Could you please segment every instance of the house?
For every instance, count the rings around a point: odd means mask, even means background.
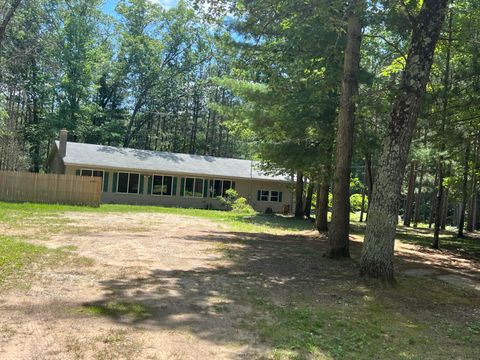
[[[55,142],[46,164],[48,172],[62,174],[75,174],[81,176],[97,176],[102,178],[102,203],[113,203],[186,207],[222,209],[222,205],[217,197],[225,195],[225,191],[230,188],[235,189],[241,197],[245,197],[255,210],[263,212],[270,208],[275,212],[291,211],[293,199],[289,178],[265,174],[258,169],[258,163],[254,161],[208,156],[141,150],[83,143],[67,142],[67,130],[61,130],[59,140]]]

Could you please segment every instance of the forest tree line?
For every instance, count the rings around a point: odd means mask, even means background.
[[[148,0],[119,1],[115,17],[102,12],[98,0],[32,0],[18,5],[1,41],[1,92],[2,150],[0,168],[27,167],[40,172],[51,141],[60,127],[69,129],[73,140],[146,149],[260,159],[266,171],[295,175],[296,218],[310,217],[313,202],[317,229],[328,232],[331,257],[349,256],[348,242],[350,211],[358,209],[367,226],[361,269],[363,274],[389,280],[393,278],[393,242],[399,213],[405,226],[429,226],[435,229],[431,246],[439,248],[439,234],[447,225],[456,226],[459,237],[478,228],[478,180],[480,173],[480,4],[473,0],[294,1],[258,0],[183,1],[169,11]],[[17,2],[10,0],[6,6],[12,10]],[[331,224],[326,221],[330,210],[332,214]],[[20,156],[4,155],[12,151]]]
[[[52,143],[61,128],[69,129],[69,140],[74,141],[156,150],[225,156],[244,157],[247,150],[242,141],[233,135],[226,124],[226,118],[208,106],[212,102],[228,105],[232,100],[232,93],[211,81],[215,77],[221,77],[230,71],[229,63],[234,55],[225,50],[229,35],[221,27],[212,31],[211,26],[201,19],[192,8],[181,2],[177,7],[165,11],[158,3],[144,0],[121,1],[116,5],[115,16],[105,14],[101,9],[102,2],[98,0],[32,0],[19,2],[5,32],[1,46],[0,69],[0,128],[1,132],[0,169],[28,169],[35,172],[42,171]],[[7,1],[2,14],[13,8],[15,1]]]

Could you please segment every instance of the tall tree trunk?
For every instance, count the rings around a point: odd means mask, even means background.
[[[415,204],[414,223],[414,227],[417,227],[420,220],[420,215],[422,203],[422,189],[423,185],[424,169],[424,165],[422,165],[420,171],[420,176],[418,186],[418,192],[416,198]]]
[[[361,207],[360,218],[360,222],[362,222],[364,221],[363,217],[366,209],[365,208],[365,204],[366,190],[364,185],[362,188],[362,196]]]
[[[429,224],[429,228],[430,230],[435,219],[436,214],[435,213],[436,193],[435,189],[432,193],[430,204]],[[434,187],[435,187],[438,181],[438,171],[435,172]]]
[[[304,187],[303,172],[301,171],[297,171],[297,175],[295,191],[296,198],[295,211],[295,217],[303,220],[304,216],[303,197]]]
[[[404,226],[410,227],[411,219],[412,219],[414,199],[414,192],[416,180],[416,163],[417,162],[413,161],[411,163],[410,170],[408,186],[407,196],[405,209],[404,220]]]
[[[313,194],[315,187],[315,183],[311,181],[309,181],[307,189],[307,193],[305,203],[305,208],[304,213],[306,218],[310,218],[311,216],[311,211]]]
[[[457,237],[462,238],[464,237],[465,213],[467,203],[468,193],[468,176],[469,168],[468,163],[469,165],[470,149],[470,141],[467,140],[466,145],[464,164],[463,172],[462,193],[462,200],[460,204],[459,215],[458,232]]]
[[[365,221],[367,221],[368,217],[368,209],[372,195],[373,189],[373,181],[372,164],[371,155],[367,155],[365,158],[365,177],[367,188],[366,195],[368,200],[367,205]]]
[[[323,232],[328,230],[328,205],[329,185],[327,181],[324,181],[318,184],[317,195],[317,201],[316,212],[317,210],[316,219],[316,227],[319,232]]]
[[[348,5],[347,14],[347,41],[344,58],[344,69],[336,138],[335,167],[333,181],[333,195],[332,218],[328,236],[329,243],[328,256],[333,257],[349,257],[349,231],[350,199],[349,192],[352,154],[353,150],[353,138],[356,97],[358,93],[358,75],[360,59],[361,33],[362,27],[361,18],[365,2],[360,0],[351,0]]]
[[[442,216],[440,226],[441,226],[441,230],[445,230],[446,228],[446,224],[448,216],[449,202],[449,189],[447,188],[445,188],[443,200],[442,205]]]
[[[443,159],[441,156],[438,166],[438,184],[435,203],[435,212],[434,231],[434,235],[432,243],[432,248],[437,249],[439,248],[439,236],[440,234],[443,209],[443,202],[445,189],[444,184],[444,168]]]
[[[443,86],[442,115],[442,121],[440,134],[442,139],[445,135],[445,128],[448,117],[448,105],[450,81],[450,54],[452,39],[452,21],[453,17],[451,11],[449,15],[448,37],[446,59],[446,63],[444,75]],[[439,248],[439,236],[442,224],[444,213],[445,192],[444,181],[444,171],[443,156],[439,155],[439,176],[437,198],[434,237],[432,242],[432,246],[435,250]],[[441,141],[440,155],[445,151],[445,141]]]
[[[469,206],[467,222],[467,232],[474,232],[476,228],[476,216],[477,208],[476,210],[477,200],[477,173],[478,165],[479,143],[479,136],[478,134],[475,143],[475,153],[472,178],[471,193],[469,201]]]
[[[376,181],[369,209],[369,213],[362,253],[360,274],[389,281],[394,281],[393,259],[394,255],[394,242],[400,202],[402,180],[404,175],[407,158],[421,103],[429,76],[435,48],[443,22],[447,5],[447,0],[424,0],[412,33],[412,38],[405,68],[402,75],[399,92],[391,113],[383,149],[380,158]]]

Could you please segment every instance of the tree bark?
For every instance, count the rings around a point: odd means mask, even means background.
[[[304,187],[303,174],[303,172],[301,171],[297,171],[297,175],[295,191],[296,198],[295,211],[295,217],[301,219],[305,218],[304,217],[303,196]]]
[[[447,5],[447,0],[424,0],[412,33],[412,38],[405,68],[402,74],[399,93],[392,110],[380,159],[374,190],[370,204],[366,230],[362,253],[360,274],[388,281],[394,281],[394,269],[393,265],[394,251],[394,242],[400,202],[402,180],[404,175],[407,158],[421,103],[429,76],[435,48],[443,22]]]
[[[457,236],[459,238],[463,238],[464,236],[465,216],[465,212],[467,203],[468,193],[468,178],[469,168],[468,163],[469,165],[470,149],[470,141],[467,140],[466,145],[464,164],[463,172],[462,193],[462,200],[460,204],[459,215],[458,231]]]
[[[317,213],[316,220],[316,227],[319,232],[323,232],[328,230],[328,205],[329,185],[327,181],[318,184],[317,193],[317,204],[316,209]]]
[[[307,193],[305,201],[305,209],[304,211],[305,217],[309,219],[311,216],[311,211],[312,203],[313,193],[315,189],[315,183],[311,181],[309,181],[307,189]]]
[[[417,227],[420,220],[420,216],[422,201],[422,189],[423,185],[424,169],[424,165],[422,165],[421,168],[420,172],[420,176],[418,186],[418,191],[415,203],[414,223],[414,227]]]
[[[363,216],[364,218],[365,208],[365,204],[366,190],[364,185],[362,188],[362,198],[361,205],[360,220],[358,221],[362,222],[364,221]]]
[[[429,224],[429,228],[430,230],[435,219],[436,214],[435,213],[435,206],[436,196],[436,192],[435,189],[432,193],[430,204]],[[436,186],[436,185],[438,181],[438,171],[435,172],[434,186]]]
[[[361,33],[362,28],[361,17],[365,3],[361,0],[351,0],[348,5],[347,14],[347,41],[344,58],[344,70],[336,137],[335,166],[333,181],[333,196],[332,219],[328,236],[329,243],[328,256],[333,258],[338,257],[349,257],[349,233],[350,199],[349,195],[351,164],[353,149],[353,136],[356,99],[358,92],[358,76],[360,59]]]
[[[414,196],[414,192],[416,180],[416,163],[417,162],[413,161],[411,163],[410,170],[408,186],[407,196],[405,209],[404,220],[404,226],[409,227],[411,222],[413,212]]]
[[[442,214],[440,226],[441,226],[441,230],[445,230],[446,228],[446,224],[448,215],[449,203],[449,189],[447,186],[444,190],[444,195],[442,203]],[[446,177],[450,177],[451,175],[451,164],[450,164],[447,172]]]
[[[467,232],[474,232],[476,228],[476,216],[477,208],[476,210],[477,200],[477,173],[478,165],[479,143],[479,136],[478,134],[475,143],[475,154],[473,168],[472,180],[471,189],[471,193],[469,201],[469,206],[467,222]]]
[[[444,178],[443,160],[441,157],[439,164],[438,183],[438,187],[435,206],[435,216],[434,231],[434,235],[432,243],[432,248],[437,249],[439,248],[439,238],[441,227],[443,205],[444,193],[445,189],[443,184]]]

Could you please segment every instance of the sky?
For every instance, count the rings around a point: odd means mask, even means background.
[[[105,0],[105,2],[103,6],[102,7],[106,13],[113,15],[114,14],[114,10],[118,1],[119,0]],[[177,4],[179,0],[150,0],[160,3],[164,8],[168,9],[173,7]]]

